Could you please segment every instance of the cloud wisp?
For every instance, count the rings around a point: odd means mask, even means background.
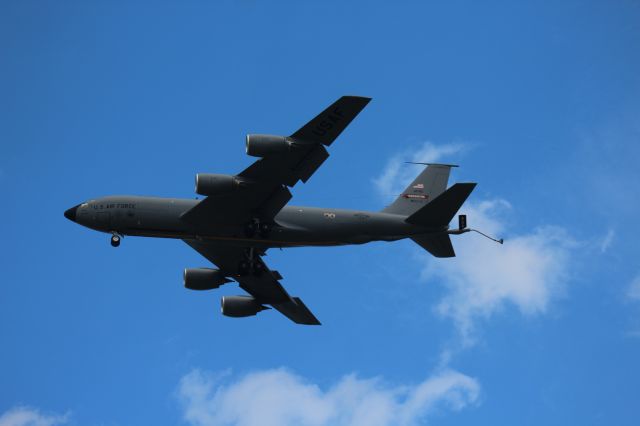
[[[285,369],[271,369],[248,374],[230,382],[224,379],[229,375],[215,375],[197,370],[190,372],[181,379],[177,392],[184,409],[184,421],[195,426],[224,425],[252,426],[257,425],[355,425],[415,425],[439,407],[458,411],[479,401],[480,386],[475,379],[453,370],[444,370],[415,385],[391,386],[384,383],[379,379],[361,379],[352,374],[343,377],[326,390]]]
[[[69,414],[61,415],[47,415],[43,414],[37,409],[21,406],[12,408],[0,415],[0,426],[54,426],[66,424],[69,418]]]
[[[628,288],[627,293],[628,298],[633,301],[640,302],[640,274],[638,274],[631,282]]]
[[[417,162],[438,162],[449,156],[460,153],[467,149],[467,145],[462,143],[436,144],[429,142],[424,142],[420,148],[414,152],[402,152],[392,157],[387,163],[382,173],[374,179],[374,183],[380,194],[386,199],[390,201],[399,195],[424,168],[422,165],[404,164],[408,161]]]
[[[610,247],[612,246],[615,236],[615,230],[611,229],[609,229],[606,234],[602,239],[600,245],[600,252],[603,253],[607,252]]]

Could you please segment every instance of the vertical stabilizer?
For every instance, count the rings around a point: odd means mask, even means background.
[[[434,200],[406,218],[406,222],[427,227],[442,227],[448,225],[458,211],[476,186],[476,183],[456,183],[439,196]],[[466,225],[466,216],[464,220]]]
[[[456,166],[452,165],[438,164],[429,164],[405,190],[398,197],[391,205],[382,210],[382,212],[408,216],[414,213],[446,190],[451,168]]]

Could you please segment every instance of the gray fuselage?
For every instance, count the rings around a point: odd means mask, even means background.
[[[437,229],[420,227],[405,222],[405,216],[386,213],[339,209],[310,207],[286,206],[276,215],[273,228],[267,238],[246,236],[243,227],[233,223],[233,218],[229,218],[229,223],[220,222],[210,224],[204,227],[190,223],[182,219],[182,215],[200,201],[192,199],[166,198],[135,196],[108,196],[85,202],[68,210],[65,215],[79,224],[98,231],[123,235],[168,238],[209,240],[244,245],[248,243],[263,247],[328,246],[352,244],[361,244],[373,241],[394,241],[417,234],[446,231],[447,227]]]

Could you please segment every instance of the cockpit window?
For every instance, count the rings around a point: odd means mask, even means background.
[[[86,201],[84,204],[83,202],[80,206],[80,208],[85,208],[89,205],[88,204]]]

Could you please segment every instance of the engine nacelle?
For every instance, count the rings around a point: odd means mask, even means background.
[[[231,317],[244,317],[256,315],[259,312],[269,308],[264,306],[258,302],[251,296],[224,296],[221,300],[221,311],[223,315]]]
[[[220,174],[198,173],[200,174],[196,174],[195,183],[195,191],[197,194],[206,196],[215,195],[231,192],[240,188],[244,181],[240,180],[236,176]]]
[[[266,157],[290,151],[294,145],[291,140],[283,136],[270,135],[252,134],[248,134],[246,137],[246,153],[251,156],[258,157]]]
[[[184,287],[191,290],[208,290],[215,289],[226,283],[230,282],[232,281],[224,276],[222,272],[216,269],[204,268],[193,268],[189,269],[185,269],[183,275]]]

